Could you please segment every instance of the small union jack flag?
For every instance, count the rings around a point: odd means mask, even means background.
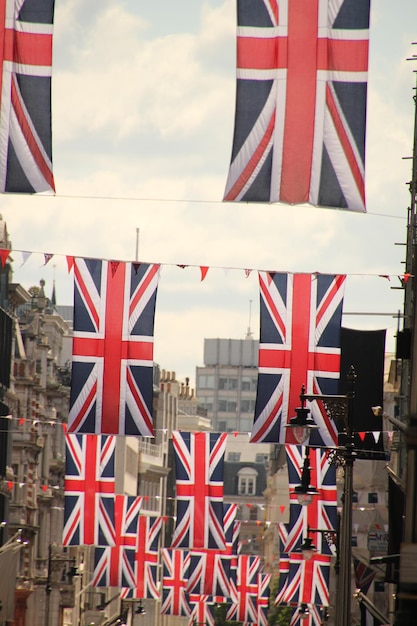
[[[191,613],[189,621],[189,626],[203,625],[206,626],[215,626],[214,610],[214,606],[209,603],[207,596],[201,595],[196,596],[190,595],[189,598]]]
[[[54,15],[54,0],[50,0],[46,3],[40,0],[2,0],[0,14],[1,35],[0,58],[1,62],[0,85],[1,110],[0,121],[0,192],[30,193],[55,191],[52,169],[51,94],[53,21]]]
[[[260,330],[258,383],[254,422],[251,437],[251,442],[297,443],[290,428],[285,427],[295,414],[295,409],[300,406],[300,394],[303,385],[307,394],[337,394],[340,369],[340,333],[345,276],[336,276],[317,274],[290,274],[259,272],[260,298]],[[314,401],[310,407],[315,422],[319,428],[310,435],[311,445],[337,446],[337,429],[323,408],[323,403]]]
[[[235,127],[231,164],[224,199],[228,201],[281,202],[292,204],[307,203],[365,212],[365,134],[370,0],[309,1],[301,10],[296,0],[238,0],[237,61],[237,89]]]
[[[237,587],[238,601],[236,604],[232,604],[227,613],[227,620],[239,621],[245,624],[251,623],[257,625],[257,605],[258,583],[258,576],[261,564],[259,556],[243,555],[238,556]]]
[[[266,573],[260,573],[258,576],[258,593],[257,602],[258,618],[257,622],[258,626],[268,626],[268,611],[269,607],[270,585],[272,574]]]
[[[279,577],[277,594],[274,601],[275,606],[279,605],[283,603],[288,582],[289,566],[289,557],[285,549],[288,542],[288,525],[284,523],[280,523],[278,526],[279,541],[280,549],[279,572]]]
[[[114,516],[115,470],[115,452],[116,438],[111,436],[81,435],[65,434],[66,451],[65,498],[63,546],[76,545],[97,545],[110,546],[114,545],[114,531],[112,527]]]
[[[226,545],[223,522],[223,477],[224,461],[227,433],[220,434],[199,432],[191,433],[174,431],[173,440],[175,458],[177,511],[177,517],[175,530],[172,542],[172,547],[190,548],[195,550],[208,548],[213,549],[226,550]]]
[[[162,553],[163,574],[162,583],[162,595],[161,614],[169,615],[186,616],[190,616],[190,609],[187,598],[186,589],[189,572],[189,553],[185,550],[163,548]]]
[[[153,436],[152,414],[153,382],[153,339],[154,317],[159,270],[159,265],[134,264],[77,258],[74,265],[74,320],[72,376],[68,432],[81,432],[111,434]]]
[[[114,546],[107,548],[95,548],[95,566],[93,576],[93,587],[135,587],[135,574],[134,569],[136,541],[139,513],[142,503],[142,497],[137,497],[121,495],[116,495],[114,506]]]
[[[140,515],[139,520],[136,549],[135,565],[136,575],[135,593],[137,598],[152,598],[156,600],[160,600],[160,593],[157,582],[158,554],[158,544],[164,518],[144,515]]]

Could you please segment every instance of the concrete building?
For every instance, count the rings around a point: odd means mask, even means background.
[[[245,339],[204,339],[204,366],[196,368],[196,392],[202,407],[206,409],[208,418],[211,419],[213,430],[225,432],[251,432],[254,414],[257,385],[258,342],[249,336]]]

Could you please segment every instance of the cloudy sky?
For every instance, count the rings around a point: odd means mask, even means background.
[[[67,275],[65,255],[86,256],[130,261],[135,259],[136,233],[139,228],[139,261],[162,263],[155,324],[155,360],[165,369],[176,371],[179,378],[194,378],[196,365],[203,365],[203,337],[244,338],[249,322],[256,338],[259,331],[258,283],[255,270],[247,278],[243,269],[341,273],[349,274],[344,304],[346,313],[394,313],[403,308],[398,276],[404,272],[405,242],[411,160],[413,128],[413,93],[417,64],[405,60],[417,51],[415,0],[372,0],[366,171],[367,215],[303,206],[222,203],[232,144],[235,98],[236,0],[56,0],[53,87],[53,160],[57,193],[56,197],[3,195],[0,209],[13,242],[15,278],[27,288],[45,278],[48,296],[55,276],[58,304],[72,304],[72,278]],[[396,321],[392,316],[344,315],[343,325],[362,328],[388,328],[387,348],[393,349]],[[201,283],[199,266],[210,266],[206,279]],[[23,268],[21,250],[34,252]],[[44,268],[43,253],[54,253],[54,259]]]

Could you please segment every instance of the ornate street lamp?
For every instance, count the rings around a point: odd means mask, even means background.
[[[312,501],[314,495],[318,495],[319,491],[312,485],[310,484],[311,476],[311,468],[309,462],[309,448],[310,447],[306,446],[305,456],[302,469],[301,482],[300,484],[295,486],[292,493],[296,495],[299,504],[303,506],[308,506]]]
[[[300,397],[301,407],[295,409],[296,417],[293,417],[285,427],[292,429],[293,435],[297,443],[301,445],[308,441],[312,430],[318,428],[314,420],[310,415],[310,411],[306,407],[305,388],[303,384]]]

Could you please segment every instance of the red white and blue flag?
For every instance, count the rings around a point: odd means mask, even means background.
[[[64,519],[63,546],[76,545],[97,545],[110,546],[114,545],[114,532],[113,528],[115,488],[115,450],[116,438],[111,436],[81,435],[65,434],[66,448],[65,498]]]
[[[230,569],[232,554],[228,555],[225,550],[223,552],[211,549],[196,551],[190,551],[190,573],[187,585],[187,592],[191,594],[196,594],[214,596],[221,596],[227,598],[230,596]]]
[[[226,550],[223,516],[223,481],[224,461],[227,433],[182,432],[174,431],[172,435],[175,458],[177,515],[175,529],[171,545],[176,548],[203,549],[211,549]]]
[[[303,203],[341,208],[361,212],[365,212],[365,139],[370,0],[310,0],[301,10],[297,0],[238,0],[237,59],[237,87],[235,125],[231,164],[224,197],[226,201]]]
[[[243,555],[238,556],[237,587],[238,600],[236,604],[232,604],[227,613],[226,619],[241,622],[244,624],[252,623],[257,625],[257,605],[258,583],[258,575],[260,572],[261,562],[259,556]]]
[[[260,337],[258,361],[258,381],[254,423],[251,435],[251,442],[296,443],[293,433],[285,426],[296,414],[294,410],[300,406],[300,394],[303,385],[307,394],[337,394],[340,371],[340,332],[345,281],[344,275],[306,274],[291,274],[259,272],[260,298]],[[337,428],[324,409],[322,402],[313,401],[309,406],[313,418],[319,428],[310,435],[311,445],[337,446]]]
[[[74,265],[74,323],[71,390],[68,432],[75,432],[153,436],[152,409],[153,387],[153,345],[154,317],[160,265],[136,264],[77,258]]]
[[[0,104],[0,192],[24,193],[55,192],[52,168],[51,91],[54,0],[2,0],[0,8],[1,47]]]
[[[289,604],[294,603],[300,604],[302,603],[329,606],[329,591],[330,569],[331,557],[328,555],[320,554],[316,551],[311,559],[306,560],[301,553],[292,553],[290,556],[290,564],[288,580],[284,601]]]
[[[136,549],[135,564],[135,597],[140,598],[152,598],[156,600],[160,600],[160,593],[157,580],[157,572],[159,560],[159,539],[163,522],[163,518],[159,516],[158,517],[141,515],[139,519]]]
[[[285,445],[286,452],[290,495],[290,520],[287,526],[288,534],[284,550],[289,554],[299,549],[302,542],[307,536],[308,527],[323,530],[328,530],[330,535],[336,530],[337,520],[337,504],[336,469],[334,465],[329,462],[328,456],[322,448],[309,449],[309,460],[311,484],[317,489],[318,494],[313,496],[312,502],[307,506],[300,505],[294,492],[294,487],[300,484],[302,471],[306,448],[302,446]],[[330,556],[333,552],[324,533],[317,533],[317,537],[314,537],[314,542],[319,552]]]
[[[189,554],[187,550],[163,548],[162,553],[163,576],[162,579],[162,595],[161,614],[169,615],[186,616],[190,616],[190,608],[187,597],[186,589],[189,572]]]
[[[258,576],[258,588],[257,607],[258,615],[257,626],[268,626],[268,611],[269,607],[270,585],[272,574],[268,573],[260,573]]]
[[[207,596],[201,595],[194,596],[192,594],[189,598],[191,613],[189,621],[189,626],[203,625],[206,626],[215,626],[214,605],[208,601]]]
[[[106,548],[96,548],[94,558],[95,565],[93,576],[93,587],[135,587],[135,558],[139,512],[142,504],[142,497],[127,496],[117,494],[115,498],[114,509],[114,546]]]
[[[285,550],[288,540],[288,524],[280,523],[278,525],[279,545],[280,549],[279,572],[279,576],[277,593],[274,601],[274,605],[281,605],[284,601],[285,593],[288,582],[289,566],[289,558],[288,554]]]

